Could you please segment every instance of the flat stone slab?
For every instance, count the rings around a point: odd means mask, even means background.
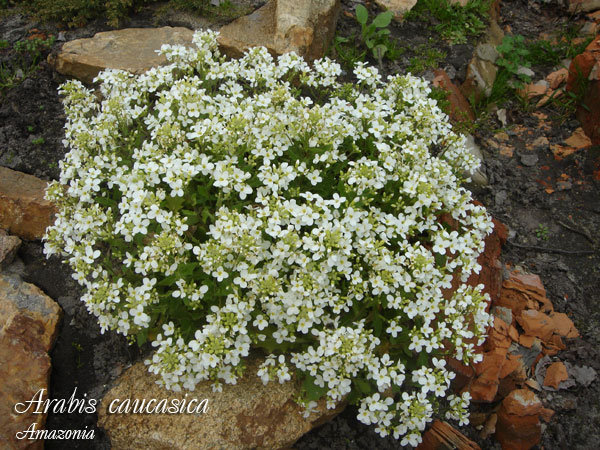
[[[50,55],[48,61],[59,73],[76,78],[86,83],[91,83],[99,72],[108,68],[125,70],[135,74],[140,74],[153,67],[163,65],[167,62],[165,57],[156,53],[163,44],[193,46],[192,41],[194,31],[181,27],[167,27],[157,28],[132,28],[98,33],[91,38],[79,39],[65,43],[57,56]]]
[[[223,392],[212,392],[211,382],[205,381],[198,384],[193,392],[186,391],[178,392],[169,391],[155,383],[156,376],[148,372],[148,368],[141,362],[134,365],[121,375],[116,384],[104,397],[98,411],[98,424],[107,431],[113,449],[169,448],[174,450],[288,448],[305,433],[327,421],[344,409],[343,403],[335,409],[326,409],[324,400],[320,401],[315,411],[307,418],[302,417],[303,409],[293,401],[299,393],[299,383],[292,381],[280,384],[276,381],[264,385],[256,373],[261,360],[251,357],[245,375],[239,379],[236,385],[223,384]],[[190,413],[173,414],[163,413],[158,403],[165,398],[164,404],[185,400],[187,405],[192,405]],[[153,399],[157,399],[150,406],[152,413],[132,413],[134,402],[139,406],[145,398],[145,404]],[[129,403],[130,409],[129,413],[124,412]]]
[[[27,240],[41,239],[47,227],[53,223],[56,210],[54,204],[44,198],[48,183],[36,177],[6,168],[0,166],[0,227],[12,234]]]

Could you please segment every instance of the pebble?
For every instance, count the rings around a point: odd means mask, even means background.
[[[534,166],[538,161],[539,159],[537,155],[535,154],[523,154],[525,155],[521,155],[520,159],[522,164],[528,167]]]

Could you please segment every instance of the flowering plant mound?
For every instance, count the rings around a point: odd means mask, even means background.
[[[240,377],[251,348],[262,348],[267,355],[257,374],[266,383],[273,380],[283,383],[295,375],[302,380],[301,402],[309,415],[321,397],[330,409],[345,398],[359,404],[359,420],[415,446],[435,411],[465,422],[469,396],[447,395],[453,374],[445,366],[445,357],[455,357],[466,363],[478,359],[475,349],[490,322],[481,288],[464,285],[469,274],[480,269],[476,260],[493,225],[484,208],[472,204],[470,193],[460,186],[462,172],[475,170],[478,161],[465,150],[465,138],[453,133],[445,115],[437,107],[426,82],[412,76],[393,76],[383,81],[376,69],[358,64],[355,84],[340,84],[340,66],[328,59],[317,60],[311,68],[293,52],[274,60],[264,48],[254,48],[239,60],[227,61],[219,55],[215,32],[196,32],[193,49],[166,45],[161,50],[171,64],[137,75],[109,69],[99,75],[101,97],[74,80],[61,86],[67,116],[65,144],[71,149],[61,164],[61,179],[50,186],[47,197],[60,205],[56,223],[47,230],[45,252],[64,255],[85,290],[82,300],[99,321],[102,330],[113,329],[142,343],[149,339],[157,350],[147,364],[168,389],[192,389],[201,380],[212,380],[216,391]],[[462,280],[462,285],[444,298],[453,278]]]

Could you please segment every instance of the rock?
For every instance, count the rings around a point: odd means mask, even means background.
[[[5,235],[0,234],[0,269],[4,268],[11,264],[21,244],[21,241],[18,237]]]
[[[545,376],[543,385],[553,387],[554,389],[558,389],[561,382],[565,381],[569,378],[566,367],[562,362],[558,361],[550,364],[546,371],[546,376]]]
[[[570,376],[575,379],[576,382],[586,387],[590,385],[596,378],[597,375],[595,370],[591,367],[587,366],[572,366],[568,365],[567,369]]]
[[[161,28],[131,28],[97,33],[91,38],[73,40],[64,44],[58,55],[50,55],[48,61],[59,73],[76,78],[89,84],[100,71],[108,68],[125,70],[135,74],[140,74],[153,67],[167,63],[165,56],[155,53],[164,44],[193,46],[192,41],[194,31],[180,27],[163,27]]]
[[[274,382],[265,386],[256,374],[260,360],[255,358],[248,361],[246,374],[234,385],[223,385],[223,392],[213,393],[210,382],[199,383],[193,392],[179,393],[168,391],[155,383],[156,377],[148,372],[147,367],[141,362],[131,367],[119,377],[116,383],[103,399],[98,411],[98,424],[107,431],[114,449],[162,448],[196,450],[218,448],[236,449],[265,448],[287,448],[305,433],[336,415],[343,409],[344,404],[334,410],[327,410],[323,400],[317,408],[318,412],[307,419],[302,417],[303,409],[294,402],[294,397],[299,394],[299,385],[293,382],[281,384]],[[109,407],[114,400],[113,408],[128,398],[132,401],[146,399],[195,399],[199,402],[207,398],[207,411],[200,417],[195,414],[110,414]]]
[[[569,12],[573,13],[590,12],[600,9],[600,0],[568,0],[568,6]]]
[[[471,179],[473,184],[477,186],[485,186],[488,184],[488,180],[487,175],[483,172],[481,166],[472,173],[465,173],[465,176],[469,176]],[[475,141],[472,135],[467,135],[466,147],[469,152],[470,153],[483,163],[483,156],[481,150]]]
[[[448,93],[448,100],[450,103],[450,117],[453,123],[461,123],[467,121],[475,121],[475,116],[469,103],[465,98],[458,87],[451,81],[447,73],[443,70],[438,70],[434,71],[435,77],[432,84],[443,89]]]
[[[578,107],[576,112],[577,118],[581,123],[586,135],[590,138],[593,145],[600,145],[600,36],[597,36],[586,48],[582,54],[576,56],[571,62],[567,81],[566,90],[576,95],[583,102]]]
[[[33,414],[34,408],[27,410],[27,404],[19,405],[20,410],[15,410],[16,405],[32,399],[38,394],[47,399],[48,386],[51,369],[51,362],[49,354],[58,332],[58,325],[62,312],[59,306],[34,285],[23,282],[19,277],[0,273],[0,381],[0,443],[0,447],[11,449],[33,448],[43,449],[43,441],[16,440],[16,433],[27,430],[34,422],[37,430],[43,428],[47,415],[42,413]]]
[[[583,128],[579,127],[574,132],[571,136],[564,141],[568,146],[574,148],[575,150],[579,150],[591,146],[592,142],[588,136],[584,132]]]
[[[489,28],[485,38],[476,48],[474,55],[467,68],[467,72],[465,80],[461,86],[461,90],[466,99],[474,95],[476,100],[480,99],[483,96],[489,96],[498,71],[497,67],[494,63],[497,57],[496,47],[502,43],[504,33],[495,20],[491,20]]]
[[[526,76],[530,78],[532,78],[535,76],[535,72],[529,68],[524,66],[520,66],[517,71],[517,74]]]
[[[549,84],[550,89],[556,89],[567,80],[569,71],[566,68],[562,68],[558,70],[551,73],[547,75],[545,79]]]
[[[535,83],[531,83],[524,86],[524,88],[518,91],[521,96],[530,99],[535,97],[545,95],[548,90],[548,86],[541,84]]]
[[[530,167],[534,166],[538,161],[539,159],[537,155],[538,154],[523,154],[525,155],[521,155],[520,160],[521,158],[521,163],[525,166]]]
[[[495,436],[502,446],[503,449],[528,450],[539,443],[541,436],[541,425],[539,421],[539,415],[542,408],[541,402],[533,392],[527,389],[518,389],[513,391],[503,400],[499,410]]]
[[[340,8],[340,0],[314,0],[310,2],[300,2],[292,0],[271,0],[250,15],[242,17],[221,28],[218,41],[223,52],[231,57],[240,57],[249,48],[257,46],[264,46],[274,55],[280,55],[284,53],[293,51],[310,61],[323,57],[327,48],[333,37]]]
[[[47,227],[53,223],[56,210],[52,203],[44,199],[47,182],[30,175],[0,167],[0,227],[12,234],[27,240],[40,239],[44,234]]]
[[[422,443],[416,448],[419,450],[438,450],[449,449],[466,450],[471,449],[473,450],[481,448],[476,443],[469,439],[447,423],[436,419],[432,424],[428,431],[422,436]]]
[[[395,20],[401,20],[405,14],[413,8],[416,4],[418,0],[375,0],[375,3],[384,10],[392,12]]]

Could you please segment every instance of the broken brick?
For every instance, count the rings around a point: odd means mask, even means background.
[[[553,363],[547,368],[545,377],[543,385],[546,386],[553,387],[554,389],[558,389],[561,382],[565,381],[569,378],[568,373],[566,367],[562,362],[558,361]]]
[[[522,312],[520,316],[517,316],[517,321],[523,328],[526,334],[538,337],[544,341],[550,339],[554,330],[553,320],[547,315],[539,311],[533,310],[527,310]]]
[[[542,406],[541,402],[533,392],[527,389],[518,389],[511,392],[502,402],[499,410],[495,436],[504,449],[529,449],[538,444],[541,437],[541,425],[539,421],[539,416]]]
[[[480,450],[480,447],[476,443],[469,439],[446,422],[438,420],[434,420],[433,424],[427,432],[422,435],[422,443],[416,448],[422,450],[447,449],[472,450]]]

